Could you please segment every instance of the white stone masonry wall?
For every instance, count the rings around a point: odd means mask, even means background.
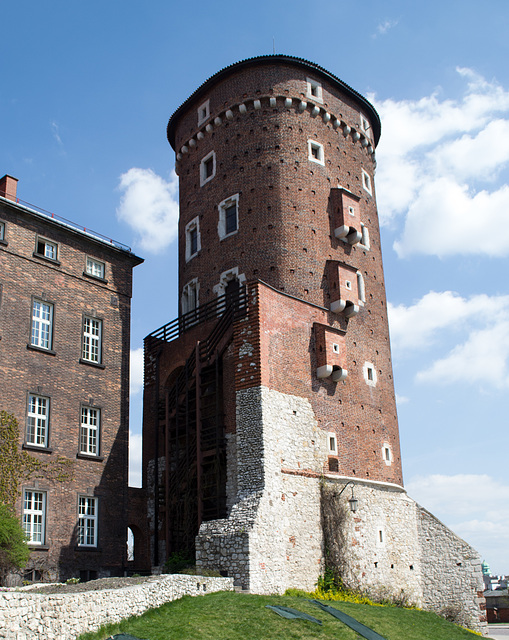
[[[67,594],[54,594],[48,595],[24,591],[16,591],[0,592],[0,639],[7,640],[71,640],[83,633],[97,630],[101,625],[118,622],[131,616],[140,615],[149,609],[180,598],[185,595],[201,595],[212,592],[233,590],[233,583],[232,579],[181,575],[154,576],[142,584],[116,589]]]

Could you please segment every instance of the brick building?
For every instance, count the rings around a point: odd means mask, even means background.
[[[144,486],[147,491],[153,565],[160,565],[171,553],[185,549],[195,553],[198,565],[216,568],[253,592],[280,592],[289,587],[312,588],[324,566],[324,557],[333,554],[347,584],[357,588],[402,590],[423,606],[440,608],[450,599],[463,602],[471,626],[480,625],[479,594],[483,590],[478,554],[407,496],[403,484],[374,178],[376,149],[381,129],[379,117],[370,102],[319,65],[287,56],[265,56],[236,63],[218,72],[197,89],[170,118],[167,138],[175,151],[180,195],[179,252],[180,317],[145,338],[144,452]],[[437,570],[443,590],[437,589]]]
[[[143,262],[126,247],[20,202],[16,194],[17,180],[6,175],[0,182],[0,374],[2,389],[0,409],[15,416],[20,426],[19,488],[21,494],[16,504],[32,550],[26,578],[37,580],[65,579],[74,576],[84,579],[119,573],[126,565],[129,369],[132,268]]]

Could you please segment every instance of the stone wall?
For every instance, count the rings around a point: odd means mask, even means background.
[[[91,591],[79,593],[47,595],[24,591],[0,592],[0,639],[5,640],[70,640],[86,632],[97,630],[101,625],[118,622],[123,619],[131,616],[140,615],[147,610],[177,599],[185,595],[201,595],[212,592],[233,590],[233,583],[232,579],[181,575],[166,575],[150,578],[146,583],[115,590]]]

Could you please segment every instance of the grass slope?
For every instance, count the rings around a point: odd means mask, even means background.
[[[198,597],[185,596],[181,599],[151,610],[140,616],[102,627],[98,632],[82,634],[78,640],[103,640],[117,633],[128,633],[143,639],[152,640],[306,640],[314,639],[358,640],[357,634],[339,621],[312,604],[305,597],[287,596],[261,596],[221,592]],[[371,628],[389,640],[473,640],[478,636],[447,621],[434,614],[417,610],[386,606],[374,606],[344,602],[329,602],[334,606]],[[265,604],[289,606],[309,614],[323,621],[323,626],[301,620],[287,620],[265,608]]]

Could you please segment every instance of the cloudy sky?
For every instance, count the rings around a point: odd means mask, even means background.
[[[165,137],[166,122],[175,109],[205,80],[221,68],[241,59],[274,52],[302,57],[322,65],[371,100],[382,118],[382,137],[377,152],[376,190],[380,214],[405,480],[408,493],[478,549],[494,573],[509,573],[509,494],[507,421],[509,384],[509,65],[509,8],[505,0],[429,0],[426,4],[397,0],[334,1],[323,5],[300,0],[259,0],[255,3],[107,0],[86,2],[19,0],[2,7],[0,106],[0,172],[17,176],[19,198],[131,245],[146,262],[136,269],[132,329],[132,484],[138,484],[141,433],[142,347],[144,335],[177,316],[176,232],[178,187],[174,171],[174,157]]]

